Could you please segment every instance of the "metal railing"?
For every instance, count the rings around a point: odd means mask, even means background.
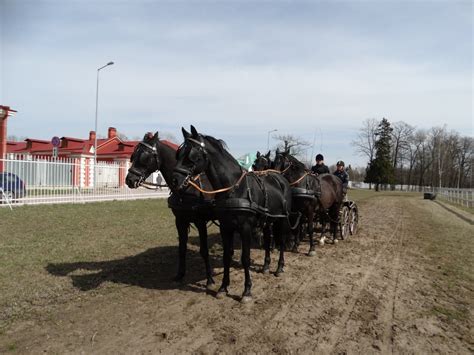
[[[128,162],[99,162],[95,168],[92,158],[62,158],[42,157],[27,155],[10,155],[5,159],[0,159],[0,167],[4,167],[0,173],[0,187],[3,191],[0,195],[0,206],[31,204],[80,203],[98,201],[139,199],[150,198],[163,198],[168,196],[169,192],[167,188],[151,190],[141,188],[137,189],[130,189],[125,184],[125,179],[129,166]],[[94,173],[98,175],[94,185]],[[149,182],[153,182],[150,177]]]

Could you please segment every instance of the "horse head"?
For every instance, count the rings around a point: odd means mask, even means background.
[[[282,152],[277,148],[276,152],[275,153],[275,158],[273,163],[274,165],[274,169],[277,170],[281,171],[285,171],[291,166],[290,155],[288,151],[286,150]]]
[[[183,128],[182,129],[184,140],[183,144],[179,148],[176,154],[177,163],[173,173],[173,180],[172,184],[175,189],[182,190],[186,188],[190,179],[194,176],[198,175],[206,170],[209,162],[206,147],[203,136],[198,133],[194,126],[191,126],[191,134]]]
[[[154,133],[149,132],[145,134],[143,141],[138,143],[130,159],[132,164],[128,171],[126,179],[126,184],[131,188],[138,188],[154,171],[160,170],[161,164],[158,147],[159,145],[159,141],[158,132]]]
[[[256,158],[252,166],[252,170],[255,171],[260,171],[267,170],[272,168],[272,163],[273,163],[270,158],[271,151],[270,151],[265,155],[262,154],[258,151],[257,150]]]

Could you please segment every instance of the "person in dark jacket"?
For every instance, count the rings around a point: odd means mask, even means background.
[[[336,170],[333,174],[340,178],[342,182],[343,188],[344,200],[347,193],[348,184],[349,180],[349,176],[347,172],[345,170],[345,165],[343,161],[342,160],[337,162],[336,166]]]
[[[330,173],[329,169],[324,163],[324,158],[322,154],[317,154],[315,160],[316,158],[316,165],[312,166],[311,170],[313,174],[318,174]]]

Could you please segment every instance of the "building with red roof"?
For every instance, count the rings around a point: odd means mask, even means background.
[[[117,162],[124,160],[129,160],[135,148],[139,141],[123,141],[117,134],[117,129],[109,126],[107,138],[103,139],[101,138],[97,139],[97,161]],[[88,138],[84,139],[72,137],[61,137],[57,156],[63,158],[94,158],[94,150],[95,132],[91,131]],[[53,145],[51,141],[30,138],[26,138],[24,142],[19,142],[7,141],[7,154],[24,154],[47,157],[53,155]],[[177,145],[163,139],[163,143],[177,150]]]
[[[88,138],[84,139],[72,137],[61,137],[59,146],[57,149],[57,156],[53,152],[54,147],[51,141],[29,138],[26,139],[22,142],[7,141],[6,148],[6,153],[7,157],[18,159],[24,159],[29,157],[49,160],[54,157],[62,160],[73,161],[76,168],[74,170],[75,182],[75,186],[86,187],[91,187],[94,183],[94,145],[96,132],[91,131]],[[117,134],[117,129],[109,126],[107,138],[103,138],[97,139],[97,168],[103,167],[107,163],[114,163],[117,168],[119,173],[118,180],[122,187],[130,164],[130,158],[133,153],[135,148],[139,141],[126,141],[121,139]],[[178,146],[170,141],[162,140],[161,142],[177,150]],[[102,170],[96,174],[100,175]]]

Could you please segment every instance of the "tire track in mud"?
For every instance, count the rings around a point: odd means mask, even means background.
[[[279,324],[286,319],[290,311],[299,305],[297,301],[307,292],[311,292],[315,278],[320,276],[320,274],[311,272],[311,268],[314,267],[314,260],[310,258],[299,260],[299,266],[307,272],[307,276],[299,280],[298,286],[290,290],[285,290],[286,293],[292,295],[285,302],[281,303],[266,315],[257,319],[257,327],[247,328],[241,329],[241,335],[247,338],[249,337],[260,338],[264,333],[268,332],[268,327],[274,330],[278,329]],[[364,288],[373,274],[379,260],[385,253],[388,248],[392,246],[391,241],[398,234],[401,227],[402,219],[398,218],[394,229],[384,244],[383,248],[377,253],[369,269],[359,283],[356,295],[352,297],[349,292],[350,302],[340,319],[339,323],[343,323],[338,328],[332,327],[329,339],[329,346],[325,346],[323,350],[317,348],[314,350],[333,351],[344,334],[346,325],[359,299]],[[266,289],[273,286],[267,284]],[[323,257],[330,257],[328,254]]]
[[[400,218],[401,223],[400,228],[400,236],[397,243],[396,248],[394,261],[392,264],[395,276],[394,286],[390,296],[390,302],[388,311],[383,318],[386,325],[384,341],[385,346],[382,350],[383,353],[389,353],[393,354],[394,350],[394,345],[395,331],[394,327],[396,326],[395,321],[396,308],[398,289],[400,276],[401,266],[401,255],[404,241],[406,233],[406,227],[404,223],[404,214],[402,208]]]
[[[286,289],[285,293],[291,295],[285,302],[281,303],[276,308],[272,297],[268,298],[264,302],[274,305],[269,309],[261,309],[262,313],[266,313],[254,320],[256,326],[240,329],[239,336],[247,339],[256,338],[260,338],[271,329],[276,330],[294,308],[299,305],[297,301],[307,292],[311,292],[315,278],[320,276],[320,274],[311,272],[311,268],[314,267],[314,259],[308,258],[299,260],[298,265],[308,274],[303,278],[299,278],[297,287],[290,290]],[[329,344],[327,344],[321,349],[314,349],[318,351],[332,352],[338,344],[340,340],[345,333],[345,327],[365,287],[372,276],[379,260],[392,245],[392,240],[400,231],[402,222],[402,218],[397,218],[396,225],[390,236],[383,241],[384,245],[376,255],[368,270],[363,277],[358,283],[356,294],[352,296],[350,289],[348,292],[349,299],[351,300],[339,320],[339,326],[331,328],[329,336]],[[260,291],[263,287],[267,291],[274,286],[268,281],[259,287]],[[393,302],[395,295],[391,297]],[[328,254],[323,257],[330,257]],[[392,306],[389,313],[392,313]],[[373,247],[381,243],[376,243]],[[385,337],[390,338],[390,334]],[[396,213],[397,216],[402,213]],[[301,258],[301,255],[296,257]]]
[[[313,350],[318,353],[322,352],[327,353],[335,353],[343,338],[348,332],[347,326],[351,317],[355,312],[359,301],[362,299],[363,293],[372,277],[376,276],[375,270],[378,265],[379,261],[387,261],[381,257],[389,255],[389,249],[393,246],[391,242],[398,235],[402,228],[402,206],[397,207],[400,211],[395,218],[397,218],[395,227],[387,239],[385,239],[383,247],[378,251],[370,266],[358,284],[356,291],[350,296],[350,300],[342,315],[339,317],[339,321],[329,330],[329,334],[327,334],[328,339],[327,343],[319,344]],[[384,344],[387,343],[386,338],[390,339],[391,330],[384,329]],[[391,345],[390,347],[383,353],[391,352]],[[389,306],[390,310],[390,315],[393,311],[393,306]],[[390,297],[393,303],[395,295]],[[353,331],[358,332],[354,328]],[[386,320],[390,323],[389,319]]]

